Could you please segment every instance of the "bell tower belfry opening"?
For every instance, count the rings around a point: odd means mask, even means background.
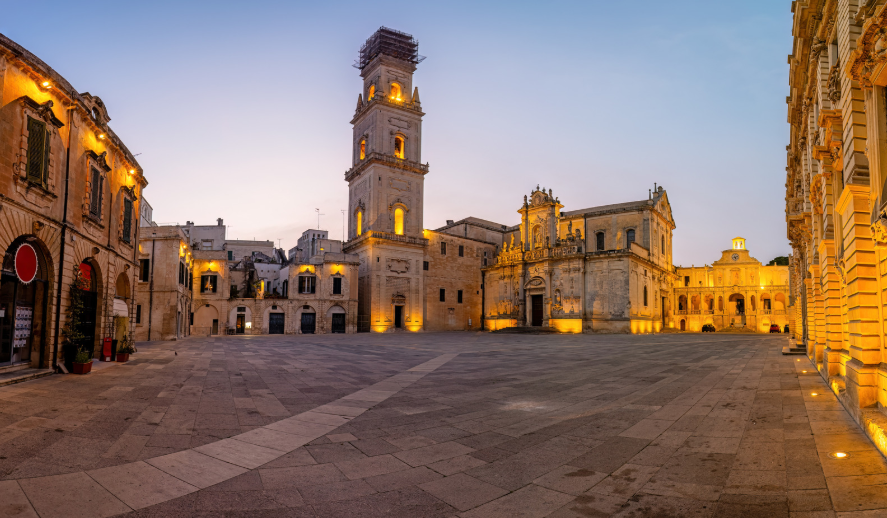
[[[428,173],[428,164],[421,163],[422,111],[418,90],[413,83],[413,74],[424,57],[418,54],[418,43],[411,35],[381,26],[362,46],[354,65],[360,72],[362,84],[353,118],[352,167],[344,174],[349,186],[348,240],[343,251],[360,255],[358,314],[358,331],[421,330],[423,326],[423,287],[422,262],[428,241],[424,238],[423,215],[424,176]]]

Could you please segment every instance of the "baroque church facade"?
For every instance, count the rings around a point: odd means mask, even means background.
[[[426,331],[498,329],[519,326],[546,326],[569,332],[654,332],[673,325],[672,302],[675,277],[671,254],[674,222],[665,190],[660,186],[649,193],[646,200],[565,212],[556,196],[536,186],[518,210],[521,222],[511,226],[470,217],[434,230],[425,229],[423,219],[425,177],[431,169],[421,159],[423,109],[412,77],[423,57],[418,55],[418,43],[410,35],[382,27],[361,47],[357,64],[363,84],[353,119],[353,165],[344,175],[349,187],[348,239],[342,251],[359,256],[357,331],[384,332],[394,330]]]

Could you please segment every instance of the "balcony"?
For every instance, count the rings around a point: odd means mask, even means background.
[[[408,244],[422,246],[428,246],[428,240],[424,238],[418,238],[386,232],[373,230],[369,230],[364,232],[359,236],[343,244],[343,249],[348,253],[357,244],[369,239],[383,239]]]
[[[379,163],[390,167],[424,175],[429,172],[429,164],[423,164],[376,152],[371,152],[359,163],[345,172],[346,181],[350,181],[354,177],[358,175],[370,165],[374,163]]]
[[[374,96],[370,101],[366,102],[356,110],[353,118],[350,124],[354,124],[361,115],[370,109],[372,106],[381,104],[414,112],[420,116],[424,116],[424,112],[422,112],[420,103],[416,102],[411,102],[404,100],[399,101],[388,97]]]

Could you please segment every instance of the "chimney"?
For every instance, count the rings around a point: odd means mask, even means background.
[[[454,224],[454,220],[446,220],[446,224],[448,225],[452,225]]]
[[[221,218],[217,218],[217,222],[218,226],[223,226],[223,219]]]

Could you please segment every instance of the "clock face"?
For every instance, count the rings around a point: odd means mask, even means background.
[[[734,253],[732,256],[732,260],[734,261],[738,261],[739,257],[739,255]]]

